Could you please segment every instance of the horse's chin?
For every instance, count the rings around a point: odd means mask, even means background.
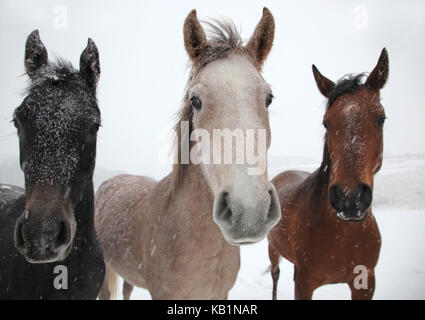
[[[50,256],[46,256],[44,255],[42,256],[36,253],[31,255],[27,252],[23,252],[20,250],[22,255],[23,255],[28,262],[32,264],[42,264],[49,263],[60,262],[66,259],[68,256],[72,248],[72,244],[70,244],[67,248],[63,248],[59,250],[59,252],[55,254]]]

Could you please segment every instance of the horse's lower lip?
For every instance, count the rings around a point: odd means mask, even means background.
[[[238,246],[247,245],[253,244],[257,242],[259,241],[243,241],[239,242],[235,241],[227,241],[232,245]]]
[[[363,213],[359,215],[358,214],[354,216],[352,215],[347,216],[342,212],[338,212],[337,215],[338,218],[344,221],[349,222],[361,222],[367,217],[367,213]]]
[[[34,264],[41,264],[57,262],[58,260],[54,258],[43,260],[34,260],[26,256],[25,257],[26,259],[29,263]]]

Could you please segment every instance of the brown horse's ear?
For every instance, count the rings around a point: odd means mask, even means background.
[[[328,98],[330,93],[332,89],[335,85],[335,83],[327,78],[321,74],[315,65],[312,65],[312,68],[315,80],[317,84],[318,88],[323,95]]]
[[[26,42],[25,53],[25,63],[24,61],[26,72],[29,76],[32,79],[36,71],[42,66],[47,65],[48,61],[48,54],[46,49],[40,39],[38,30],[34,30],[28,37]]]
[[[98,49],[92,39],[88,38],[88,42],[86,47],[82,53],[80,59],[80,73],[81,77],[85,79],[88,86],[95,92],[100,75],[100,66]]]
[[[193,9],[186,18],[183,31],[184,35],[184,42],[186,50],[190,58],[194,62],[198,62],[202,57],[205,52],[206,47],[207,43],[207,39],[204,31],[200,23],[199,23],[195,9]]]
[[[376,66],[367,79],[365,83],[367,87],[372,89],[379,90],[384,87],[385,84],[387,80],[389,71],[389,63],[388,54],[386,49],[385,47],[382,51],[377,64]]]
[[[273,45],[275,26],[273,15],[271,13],[266,7],[264,7],[262,17],[255,30],[246,47],[249,53],[254,60],[258,63],[261,68],[270,51]]]

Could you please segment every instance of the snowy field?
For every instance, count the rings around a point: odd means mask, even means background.
[[[382,249],[376,270],[376,288],[374,299],[425,299],[425,162],[425,155],[384,159],[383,167],[376,177],[374,195],[374,214],[378,222],[382,238]],[[267,241],[265,240],[257,244],[241,248],[241,267],[236,284],[230,292],[229,299],[271,299],[272,281],[269,273],[264,273],[269,265],[267,250]],[[294,295],[293,272],[293,265],[283,259],[280,264],[281,272],[278,288],[278,299],[293,299]],[[350,293],[347,285],[343,284],[322,286],[314,292],[313,299],[350,299]],[[146,290],[134,288],[132,299],[150,299],[150,295]],[[316,166],[300,166],[296,169],[312,171]],[[288,169],[283,168],[275,170],[271,170],[273,174]]]

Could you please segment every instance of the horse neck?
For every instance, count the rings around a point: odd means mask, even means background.
[[[94,223],[94,189],[92,179],[87,183],[80,200],[75,207],[74,213],[77,225],[76,232],[76,241],[81,240],[87,240],[91,239],[90,236],[94,235],[95,230]]]
[[[323,218],[329,216],[332,209],[330,206],[328,199],[329,199],[329,193],[330,173],[332,169],[332,164],[330,156],[327,145],[327,140],[325,137],[323,157],[322,162],[319,168],[312,175],[306,182],[310,184],[311,199],[312,207],[318,210],[313,210],[315,214],[319,221],[323,221]]]
[[[172,210],[179,213],[178,218],[181,224],[192,225],[199,222],[203,228],[197,228],[200,232],[204,232],[210,228],[214,230],[218,229],[213,220],[212,213],[213,212],[214,198],[213,193],[202,173],[200,166],[190,163],[184,169],[182,176],[181,183],[170,204],[171,207],[175,207]],[[192,226],[190,229],[194,229]]]

